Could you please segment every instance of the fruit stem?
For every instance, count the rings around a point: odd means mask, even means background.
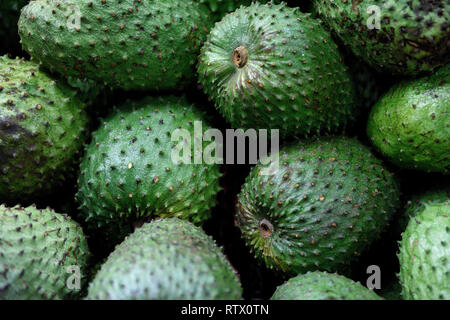
[[[247,65],[248,59],[248,49],[244,46],[238,46],[233,52],[233,61],[236,67],[238,68],[242,68]]]
[[[269,238],[272,234],[274,229],[272,224],[266,219],[262,219],[259,224],[259,229],[260,233],[263,238]]]

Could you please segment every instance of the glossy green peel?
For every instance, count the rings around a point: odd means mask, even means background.
[[[450,64],[438,70],[435,74],[415,80],[407,80],[391,88],[372,109],[369,118],[367,133],[373,144],[381,153],[393,163],[402,168],[422,170],[428,172],[435,172],[448,173],[450,169]]]
[[[237,213],[237,224],[241,230],[243,238],[253,254],[268,267],[292,275],[317,270],[333,272],[341,272],[385,229],[399,205],[399,189],[393,175],[385,169],[381,161],[375,158],[370,150],[354,139],[343,137],[331,137],[287,146],[281,149],[279,163],[273,160],[268,164],[259,164],[253,168],[238,196]]]
[[[103,265],[90,286],[87,298],[93,300],[229,300],[242,299],[242,290],[238,276],[224,255],[211,237],[206,235],[202,229],[182,220],[175,218],[169,218],[154,221],[144,225],[138,229],[116,248]]]
[[[303,136],[324,131],[336,131],[354,118],[355,98],[354,86],[330,33],[322,26],[321,21],[301,12],[296,8],[290,8],[283,4],[277,5],[255,3],[248,7],[243,7],[226,16],[214,27],[201,51],[198,68],[199,80],[205,92],[214,102],[217,108],[233,128],[254,129],[280,129],[280,136]]]

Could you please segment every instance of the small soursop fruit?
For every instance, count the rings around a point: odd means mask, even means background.
[[[76,91],[51,78],[39,70],[39,66],[33,62],[18,59],[12,60],[6,57],[0,57],[0,195],[3,201],[25,201],[48,193],[63,182],[68,171],[72,169],[74,163],[87,135],[86,128],[88,119],[85,110],[85,104],[78,99]]]
[[[340,275],[317,271],[302,274],[290,279],[282,285],[278,287],[271,299],[272,300],[381,300],[381,298],[375,293],[359,283]]]
[[[450,206],[448,202],[444,203],[432,203],[426,204],[422,211],[410,220],[406,230],[402,235],[402,239],[400,243],[400,251],[398,255],[400,263],[400,271],[399,276],[402,287],[402,295],[405,299],[412,300],[433,300],[437,299],[450,300],[450,263],[449,259],[450,255]]]
[[[450,169],[450,65],[446,65],[433,75],[416,80],[405,81],[395,86],[388,91],[371,110],[367,130],[368,135],[376,148],[393,163],[402,168],[422,170],[429,172],[437,172],[448,173]]]
[[[81,288],[84,284],[90,254],[86,239],[80,226],[66,215],[56,213],[50,209],[40,210],[33,206],[23,208],[18,206],[11,208],[0,205],[0,300],[61,299],[77,298],[80,291],[76,289],[70,289],[67,285],[69,278],[74,275],[74,270],[79,270],[81,274]]]
[[[228,14],[214,27],[201,51],[198,68],[199,80],[206,94],[211,98],[224,117],[235,128],[252,129],[280,129],[280,135],[284,137],[294,135],[302,136],[323,131],[334,131],[354,118],[354,87],[340,54],[328,31],[323,28],[320,21],[284,4],[276,5],[263,5],[255,3],[248,7],[238,9],[232,14]]]
[[[156,216],[165,217],[175,216],[190,220],[196,224],[200,224],[210,216],[210,208],[216,204],[216,195],[220,189],[219,182],[221,176],[219,164],[195,164],[192,158],[192,164],[178,163],[172,159],[172,152],[177,153],[179,140],[172,141],[172,134],[178,129],[186,129],[194,138],[194,121],[203,121],[203,129],[207,130],[204,114],[195,107],[189,104],[184,98],[168,97],[149,97],[141,101],[125,103],[122,107],[118,108],[107,118],[103,121],[102,126],[93,134],[93,138],[82,161],[77,198],[84,217],[93,228],[105,226],[116,227],[120,224],[129,225],[136,220],[152,218]],[[189,151],[194,155],[192,139]],[[212,143],[204,141],[203,148]],[[131,230],[124,227],[127,234]]]
[[[154,221],[139,228],[114,250],[100,270],[89,287],[88,299],[97,300],[119,300],[144,299],[167,300],[185,300],[242,299],[242,290],[239,279],[234,270],[213,239],[205,234],[203,230],[186,221],[175,218],[168,218]]]
[[[23,47],[33,58],[49,69],[67,76],[89,78],[116,88],[144,90],[149,89],[176,89],[190,83],[194,77],[198,52],[212,23],[207,16],[207,11],[201,9],[198,3],[190,0],[141,1],[129,0],[115,1],[93,0],[64,1],[56,0],[31,1],[23,10],[19,22],[19,33]],[[80,16],[79,22],[76,15]]]
[[[368,149],[355,140],[343,137],[331,137],[281,148],[279,162],[271,160],[269,164],[259,164],[253,168],[238,196],[237,224],[247,245],[257,258],[264,261],[267,266],[288,274],[297,274],[315,270],[334,272],[341,272],[351,262],[387,227],[389,220],[399,206],[399,189],[393,177]]]
[[[450,11],[450,2],[446,1],[400,0],[360,0],[356,1],[338,0],[314,0],[315,8],[324,22],[334,31],[346,47],[350,48],[355,54],[372,66],[380,71],[400,75],[415,75],[430,71],[449,62],[448,45],[450,38],[450,27],[449,23]],[[377,26],[378,13],[379,11],[379,26]],[[374,28],[370,28],[371,23]]]

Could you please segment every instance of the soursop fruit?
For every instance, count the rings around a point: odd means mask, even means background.
[[[71,171],[74,163],[79,156],[79,152],[87,135],[86,128],[88,119],[85,109],[85,104],[77,98],[77,92],[39,70],[39,66],[35,63],[20,59],[12,60],[5,56],[0,58],[0,196],[3,202],[27,201],[51,192],[60,185]]]
[[[301,136],[318,133],[322,131],[335,131],[354,118],[355,102],[355,95],[353,83],[336,45],[328,32],[323,27],[320,20],[314,19],[297,8],[290,8],[283,4],[278,5],[253,3],[250,7],[243,7],[226,16],[214,27],[201,51],[198,68],[199,80],[206,94],[214,101],[216,106],[225,118],[234,128],[253,129],[280,129],[280,135],[284,137],[295,135]]]
[[[129,101],[117,109],[104,120],[100,128],[93,133],[93,139],[82,160],[79,178],[77,198],[84,218],[92,228],[105,227],[112,227],[114,231],[104,230],[108,233],[120,232],[122,226],[125,234],[131,231],[130,227],[136,220],[144,220],[156,217],[178,217],[190,220],[196,224],[200,224],[210,217],[210,208],[216,204],[216,195],[220,189],[219,180],[221,176],[219,164],[194,163],[197,150],[193,148],[194,126],[196,121],[202,121],[203,129],[207,131],[205,115],[194,106],[189,104],[184,98],[170,97],[148,97],[138,102]],[[179,162],[173,155],[180,155],[179,146],[186,146],[191,155],[188,162]],[[186,130],[192,141],[182,141],[171,138],[177,129]],[[203,141],[203,150],[212,143]]]
[[[388,225],[389,221],[399,206],[399,189],[393,176],[384,166],[382,162],[374,157],[370,150],[354,139],[343,137],[328,137],[286,146],[279,151],[279,161],[273,156],[266,164],[260,163],[253,168],[238,196],[237,213],[237,224],[248,247],[260,261],[264,261],[267,266],[280,272],[292,275],[318,270],[333,272],[345,272],[349,263],[355,260],[358,256]]]
[[[377,294],[365,287],[359,283],[340,275],[316,271],[302,274],[290,279],[277,288],[271,299],[272,300],[383,300]]]
[[[64,75],[91,79],[115,88],[145,90],[180,89],[191,82],[194,77],[198,52],[213,22],[208,18],[206,10],[202,10],[199,4],[190,0],[140,1],[128,0],[116,1],[94,0],[63,1],[57,0],[40,0],[31,2],[23,9],[19,22],[19,33],[23,47],[34,59],[50,70]]]
[[[402,235],[402,239],[400,243],[400,251],[398,255],[400,264],[400,269],[399,278],[402,285],[402,296],[408,300],[450,300],[450,263],[449,259],[450,255],[450,206],[448,202],[442,203],[432,203],[426,204],[422,211],[410,220],[406,230]]]
[[[38,210],[34,205],[26,208],[17,206],[10,208],[0,205],[0,300],[11,300],[70,299],[79,297],[80,290],[84,285],[90,254],[86,239],[80,226],[66,215],[57,213],[50,209]],[[80,272],[80,289],[76,288],[77,282],[70,279],[76,272]],[[67,284],[73,284],[75,289],[71,289]]]
[[[449,173],[450,167],[450,64],[438,70],[435,74],[416,80],[407,80],[395,86],[388,91],[371,110],[367,130],[368,136],[375,147],[394,164],[402,168],[422,170],[429,172]]]
[[[415,75],[425,72],[429,72],[449,62],[448,45],[450,38],[450,27],[449,23],[450,11],[450,2],[446,1],[400,0],[360,0],[356,1],[340,0],[314,0],[315,9],[322,19],[344,44],[356,55],[379,71],[399,75]]]
[[[151,299],[160,300],[188,300],[241,299],[242,295],[242,290],[238,276],[220,249],[212,238],[206,235],[202,229],[188,222],[175,218],[167,218],[158,220],[145,224],[131,235],[113,251],[90,285],[87,299],[96,300],[143,300]]]
[[[7,53],[17,55],[20,51],[20,40],[18,34],[18,29],[17,24],[19,19],[20,13],[20,9],[28,3],[28,0],[1,0],[0,3],[0,55],[7,54]]]

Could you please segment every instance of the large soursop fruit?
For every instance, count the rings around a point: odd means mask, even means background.
[[[402,295],[405,299],[412,300],[433,300],[437,299],[446,300],[450,300],[450,244],[450,205],[447,201],[443,203],[434,203],[426,204],[422,211],[410,220],[406,230],[402,235],[399,254],[400,268],[399,278],[402,285]]]
[[[387,226],[390,219],[399,206],[399,190],[392,174],[385,169],[381,161],[375,158],[368,149],[355,140],[343,137],[331,137],[284,147],[280,151],[279,163],[273,158],[268,165],[261,163],[254,167],[238,195],[237,214],[237,223],[240,228],[246,244],[258,259],[264,261],[267,266],[288,274],[297,274],[315,270],[334,272],[344,271],[347,264],[354,260]]]
[[[285,5],[263,5],[255,3],[248,7],[241,8],[223,18],[212,30],[201,52],[198,69],[201,84],[206,94],[214,101],[216,106],[225,118],[234,128],[279,129],[282,136],[315,134],[321,131],[334,131],[343,126],[354,117],[354,87],[337,47],[328,31],[323,28],[320,21]]]
[[[49,69],[67,76],[73,76],[92,79],[110,86],[126,89],[169,89],[180,88],[191,82],[194,77],[198,52],[212,23],[208,18],[206,10],[202,10],[197,2],[189,0],[153,0],[141,1],[129,0],[115,1],[93,0],[63,1],[59,0],[39,0],[31,2],[23,9],[19,23],[19,32],[23,48],[37,61]]]
[[[87,116],[84,103],[77,98],[77,92],[40,71],[37,64],[23,60],[12,60],[6,57],[0,57],[0,196],[3,201],[25,201],[48,193],[61,184],[77,159],[79,150],[84,142],[86,136]]]
[[[317,271],[315,272],[309,272],[292,278],[277,288],[271,300],[381,300],[381,298],[375,293],[359,283],[340,275]]]
[[[116,248],[102,267],[89,287],[88,299],[115,300],[145,300],[149,299],[164,300],[185,300],[242,299],[242,290],[239,279],[234,270],[213,239],[205,234],[203,230],[186,221],[175,218],[169,218],[151,222],[138,229]]]
[[[323,20],[337,35],[343,42],[345,46],[349,48],[359,57],[380,71],[400,75],[415,75],[425,72],[430,72],[436,68],[449,62],[448,48],[450,39],[450,2],[437,0],[360,0],[356,1],[340,0],[314,0],[315,9]]]
[[[372,109],[369,119],[367,132],[374,146],[393,163],[402,168],[415,169],[430,172],[436,172],[449,173],[450,167],[450,65],[447,65],[434,74],[417,80],[409,80],[396,85],[387,92]]]
[[[86,239],[80,226],[65,215],[56,213],[51,209],[40,210],[32,206],[26,208],[18,207],[10,208],[0,205],[0,300],[59,299],[69,299],[78,297],[84,284],[87,273],[86,269],[90,255]],[[80,277],[80,288],[77,289],[77,280],[70,277]],[[79,275],[74,273],[80,271]]]
[[[133,222],[137,220],[144,220],[156,217],[178,217],[190,220],[196,224],[200,224],[210,217],[210,208],[216,204],[216,194],[220,190],[219,181],[221,175],[219,165],[202,163],[194,164],[194,121],[202,121],[204,130],[207,130],[204,114],[182,98],[171,97],[157,98],[150,97],[141,101],[129,102],[117,109],[103,121],[101,127],[93,134],[93,138],[82,161],[79,179],[79,191],[77,196],[83,216],[93,228],[102,227],[108,225],[112,227]],[[189,159],[193,163],[175,163],[172,153],[178,154],[179,140],[171,141],[176,129],[186,129],[192,138],[188,149],[193,157]],[[205,148],[212,142],[204,142],[203,147]],[[132,229],[124,229],[125,234]]]

